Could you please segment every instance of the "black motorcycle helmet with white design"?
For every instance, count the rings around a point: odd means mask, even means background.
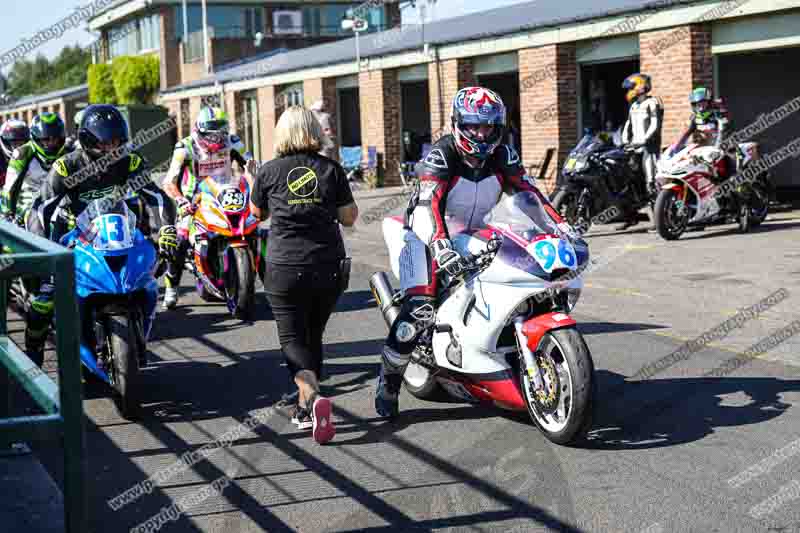
[[[100,104],[87,107],[84,111],[78,134],[78,139],[84,151],[93,159],[100,159],[129,142],[129,132],[127,122],[122,114],[115,106],[107,104]]]
[[[0,127],[0,148],[5,158],[10,160],[15,149],[30,141],[30,131],[25,122],[17,119],[12,119],[3,123]]]

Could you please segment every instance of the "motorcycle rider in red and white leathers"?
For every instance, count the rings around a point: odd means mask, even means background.
[[[531,191],[536,194],[549,214],[565,231],[573,232],[534,184],[533,179],[527,175],[517,152],[510,146],[500,144],[506,135],[507,122],[506,107],[496,92],[480,87],[467,87],[457,92],[452,105],[451,124],[452,134],[444,136],[434,144],[425,159],[418,164],[419,185],[408,206],[405,217],[406,243],[400,259],[401,286],[405,291],[400,313],[390,329],[382,354],[382,362],[375,400],[375,409],[381,417],[395,417],[398,413],[398,399],[403,375],[419,335],[434,317],[437,288],[436,270],[441,268],[451,275],[459,275],[465,263],[450,241],[452,235],[482,227],[484,217],[500,200],[503,192]],[[427,249],[427,254],[406,253],[416,245]],[[422,242],[410,243],[409,239]]]

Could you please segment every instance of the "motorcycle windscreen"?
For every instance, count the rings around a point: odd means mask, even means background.
[[[571,271],[576,271],[588,261],[588,246],[580,239],[574,241],[558,227],[557,223],[547,213],[537,195],[531,192],[520,192],[501,201],[487,216],[485,220],[486,224],[501,229],[506,233],[494,261],[548,281],[556,279]]]
[[[128,207],[124,200],[113,202],[108,199],[96,199],[89,203],[76,220],[77,226],[94,249],[106,255],[126,254],[129,249],[133,247],[137,221],[137,217]]]
[[[75,248],[76,279],[77,291],[81,298],[93,293],[117,294],[131,292],[154,283],[153,273],[156,266],[155,246],[145,240],[137,228],[137,217],[127,206],[126,202],[122,200],[114,203],[104,199],[92,201],[77,219],[77,226],[89,244]]]

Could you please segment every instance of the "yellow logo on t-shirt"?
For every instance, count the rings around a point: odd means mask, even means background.
[[[288,205],[293,205],[311,203],[321,203],[321,199],[317,197],[309,198],[317,191],[319,183],[318,177],[314,171],[307,167],[296,167],[290,171],[287,177],[287,184],[291,194],[301,199],[292,199],[288,200]]]

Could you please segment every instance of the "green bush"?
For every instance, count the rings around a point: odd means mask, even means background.
[[[146,56],[122,56],[115,58],[112,62],[113,84],[118,104],[122,105],[135,104],[146,104],[151,103],[156,95],[160,85],[159,66],[159,59],[154,56],[148,55]]]
[[[116,95],[112,75],[112,70],[110,65],[106,64],[93,64],[88,67],[89,100],[91,104],[100,103],[116,103]]]

